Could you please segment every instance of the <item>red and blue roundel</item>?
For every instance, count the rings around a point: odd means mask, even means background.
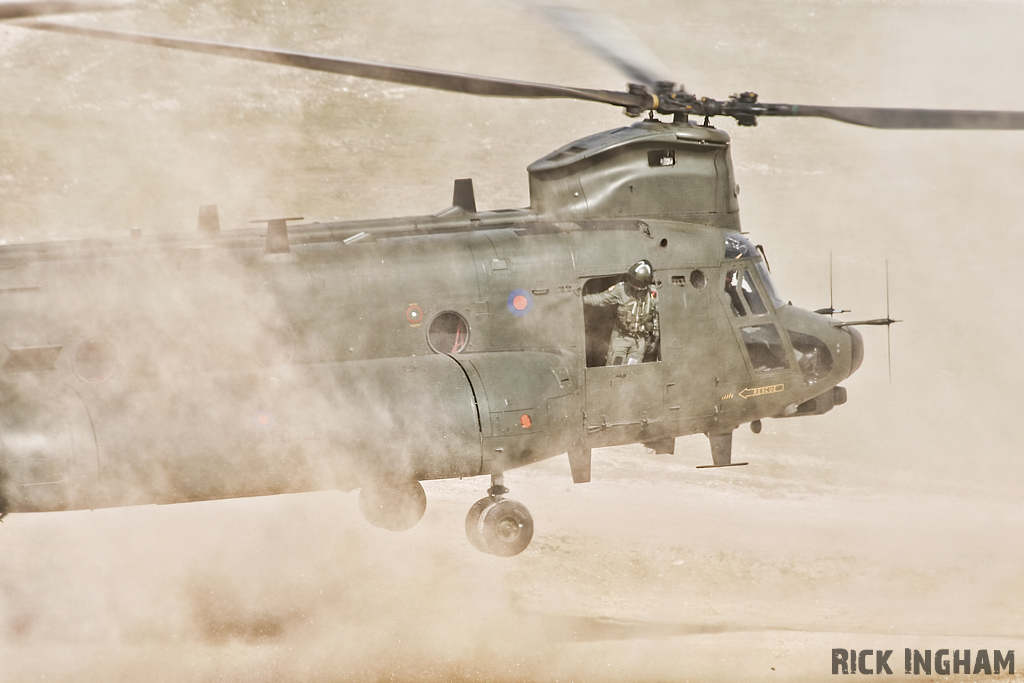
[[[265,410],[258,410],[254,416],[254,423],[258,428],[266,430],[274,428],[276,421],[273,414],[269,411]]]
[[[515,289],[509,295],[507,301],[507,309],[514,315],[518,317],[524,316],[532,310],[533,306],[533,297],[527,290],[521,289]]]

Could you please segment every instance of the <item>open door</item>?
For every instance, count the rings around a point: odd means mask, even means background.
[[[659,333],[652,333],[649,326],[634,325],[633,331],[623,324],[624,306],[636,309],[643,302],[630,301],[620,295],[617,300],[612,296],[616,287],[622,287],[623,273],[585,279],[582,284],[587,358],[585,411],[588,448],[649,440],[663,420],[665,388],[661,358]],[[656,307],[657,297],[655,288],[654,302]]]

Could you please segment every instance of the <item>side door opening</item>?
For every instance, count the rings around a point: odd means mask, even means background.
[[[622,292],[624,273],[588,278],[582,285],[586,364],[585,377],[586,381],[585,418],[587,447],[595,447],[647,441],[650,434],[654,434],[663,420],[665,393],[664,371],[657,331],[652,334],[651,327],[653,316],[634,306],[636,302]],[[644,324],[623,325],[623,320],[636,322],[638,312]],[[628,351],[629,347],[642,340],[643,347],[633,346],[634,351]],[[652,305],[657,313],[657,296]]]

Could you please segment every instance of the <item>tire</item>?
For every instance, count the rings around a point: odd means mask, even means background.
[[[534,529],[532,517],[526,507],[517,501],[502,499],[482,510],[477,526],[484,544],[489,553],[502,557],[509,557],[519,554],[528,546],[532,538]]]
[[[416,525],[424,515],[427,502],[423,487],[417,480],[400,484],[364,484],[360,490],[359,499],[360,510],[366,521],[377,527],[396,532],[410,529]]]
[[[466,535],[471,544],[479,551],[485,553],[490,553],[483,539],[479,524],[480,517],[484,510],[494,502],[493,498],[488,496],[477,501],[470,509],[467,514],[465,522]]]

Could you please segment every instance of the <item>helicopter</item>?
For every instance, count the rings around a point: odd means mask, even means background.
[[[329,489],[359,490],[360,509],[371,524],[396,531],[412,527],[425,513],[423,480],[491,475],[491,487],[466,515],[466,533],[474,548],[503,557],[523,552],[533,536],[533,520],[525,506],[507,497],[504,472],[566,453],[574,482],[589,482],[592,449],[635,442],[669,455],[679,435],[707,434],[714,467],[733,467],[732,434],[742,424],[759,430],[762,419],[822,415],[847,401],[841,382],[858,370],[865,353],[857,324],[891,324],[891,319],[846,322],[789,304],[777,292],[762,251],[742,233],[728,133],[709,125],[719,115],[753,126],[759,117],[818,116],[877,128],[1024,128],[1024,113],[761,104],[751,91],[721,101],[702,98],[625,58],[618,59],[633,82],[621,92],[538,84],[196,40],[33,22],[31,28],[187,50],[484,96],[576,99],[622,107],[637,123],[572,141],[529,166],[530,206],[478,212],[470,179],[455,180],[451,206],[433,215],[393,219],[297,224],[298,217],[266,219],[257,229],[221,230],[215,207],[202,207],[196,232],[0,246],[0,333],[8,353],[0,369],[2,468],[0,472],[0,513],[43,511],[205,500]],[[657,350],[637,364],[607,364],[609,338],[617,322],[612,311],[587,307],[585,298],[616,286],[641,260],[650,263],[658,312]],[[373,334],[351,334],[351,323]]]

